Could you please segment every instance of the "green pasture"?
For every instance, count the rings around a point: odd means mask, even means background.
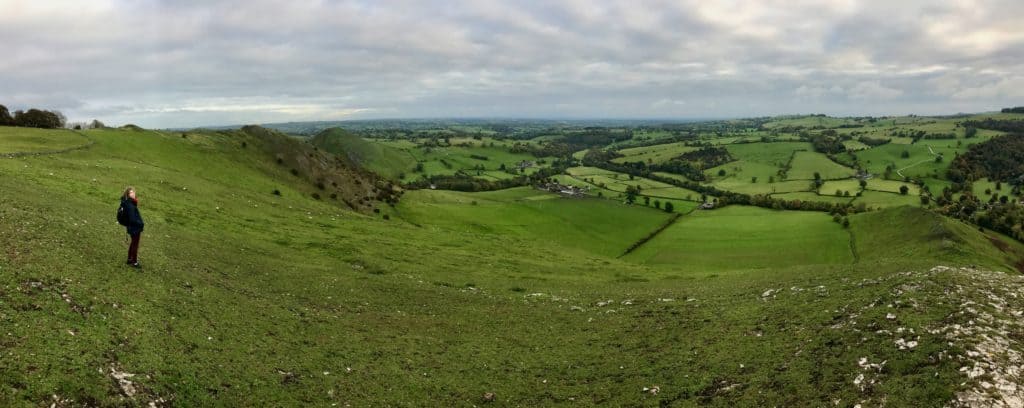
[[[707,271],[718,271],[744,269],[775,268],[797,265],[826,264],[847,264],[853,261],[848,233],[827,215],[820,213],[776,211],[753,207],[730,206],[713,210],[699,210],[682,218],[644,246],[627,256],[627,260],[649,264],[681,265]]]
[[[848,167],[843,166],[831,160],[821,153],[806,151],[798,151],[794,155],[788,175],[788,180],[814,180],[814,173],[818,173],[822,179],[827,180],[848,178],[854,175],[855,171]]]

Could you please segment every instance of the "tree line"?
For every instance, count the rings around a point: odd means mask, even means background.
[[[1000,120],[989,118],[982,120],[969,120],[961,123],[965,128],[970,127],[1008,132],[1024,133],[1024,120]]]
[[[67,121],[66,117],[58,111],[54,111],[42,110],[33,108],[26,111],[22,110],[17,110],[12,114],[5,105],[0,105],[0,126],[9,126],[51,129],[62,128],[66,125]]]
[[[1013,134],[993,138],[987,141],[973,145],[964,154],[956,156],[947,171],[947,178],[956,183],[970,182],[984,178],[988,178],[994,181],[1012,182],[1017,183],[1020,177],[1024,176],[1024,134]]]

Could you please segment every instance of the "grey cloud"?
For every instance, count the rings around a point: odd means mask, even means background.
[[[779,1],[720,2],[651,0],[639,3],[623,1],[309,1],[48,1],[15,8],[1,0],[2,9],[16,11],[0,14],[0,38],[6,38],[6,58],[0,61],[0,101],[13,107],[40,106],[60,108],[73,119],[99,119],[157,127],[321,119],[447,116],[564,117],[717,117],[809,112],[841,114],[936,113],[990,109],[1019,102],[1024,62],[1024,30],[1017,23],[1024,12],[1020,1],[996,1],[965,5],[954,2],[908,1],[829,2]]]

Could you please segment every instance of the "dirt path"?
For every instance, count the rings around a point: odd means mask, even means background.
[[[918,162],[914,163],[910,165],[897,170],[897,173],[901,179],[906,177],[902,173],[902,171],[916,166],[925,163],[935,160],[934,159],[925,160]],[[931,146],[927,146],[931,155],[936,156],[940,155],[934,152]]]

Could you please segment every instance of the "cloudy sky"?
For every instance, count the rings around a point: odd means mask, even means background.
[[[311,1],[0,0],[0,51],[0,103],[12,108],[39,107],[62,110],[72,120],[100,119],[112,124],[134,123],[148,128],[308,120],[449,117],[590,118],[703,118],[823,112],[835,115],[934,114],[987,111],[1024,102],[1024,1],[994,1],[813,1],[791,0],[729,1],[686,0],[444,1]]]

